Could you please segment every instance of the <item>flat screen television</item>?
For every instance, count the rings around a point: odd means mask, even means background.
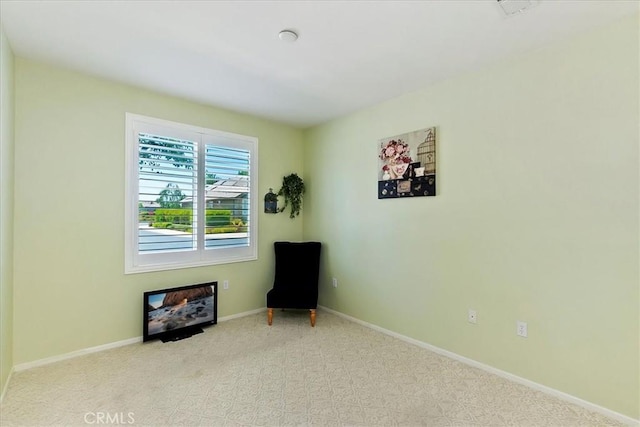
[[[176,341],[203,332],[202,327],[217,324],[217,282],[204,283],[164,289],[144,292],[143,297],[143,342],[160,338],[163,342]]]

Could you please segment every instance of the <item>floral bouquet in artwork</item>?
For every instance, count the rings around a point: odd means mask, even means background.
[[[382,171],[382,180],[395,179],[401,178],[409,166],[412,161],[410,154],[410,149],[408,144],[400,139],[394,139],[381,144],[382,145],[379,157],[383,162]]]

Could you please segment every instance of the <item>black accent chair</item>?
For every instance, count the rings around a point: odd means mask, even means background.
[[[315,327],[316,312],[318,296],[318,284],[321,246],[321,242],[288,242],[280,241],[274,242],[275,258],[275,275],[273,288],[267,292],[266,296],[268,312],[268,324],[272,326],[273,308],[309,309],[311,326]]]

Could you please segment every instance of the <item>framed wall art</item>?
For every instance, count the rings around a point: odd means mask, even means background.
[[[436,196],[436,127],[431,127],[379,140],[378,199],[427,196]]]

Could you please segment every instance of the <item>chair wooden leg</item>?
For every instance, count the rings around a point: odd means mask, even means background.
[[[268,320],[268,325],[271,326],[272,324],[273,314],[273,310],[272,308],[268,308],[267,316]]]
[[[310,309],[310,322],[312,327],[316,326],[315,325],[316,317],[316,310],[314,309]]]

